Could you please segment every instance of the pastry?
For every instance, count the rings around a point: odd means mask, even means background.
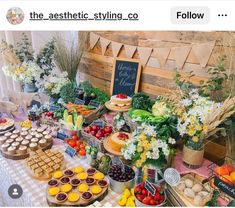
[[[20,137],[21,136],[25,138],[28,134],[28,132],[27,131],[23,131],[20,133]]]
[[[44,137],[49,144],[52,140],[52,136],[50,135],[45,135],[45,137]]]
[[[30,132],[36,132],[37,130],[37,128],[32,128],[31,127]]]
[[[128,140],[132,137],[131,136],[129,133],[123,132],[117,132],[110,136],[109,138],[109,142],[111,149],[112,149],[118,152],[121,152],[121,150],[125,145],[127,141]]]
[[[69,177],[73,176],[74,174],[74,172],[72,170],[68,169],[64,171],[64,175],[68,176]]]
[[[87,191],[89,188],[89,186],[88,185],[83,183],[84,184],[81,184],[77,187],[78,191],[82,193]]]
[[[18,142],[14,142],[10,145],[17,148],[20,146],[20,143]]]
[[[36,138],[32,138],[31,141],[33,143],[37,143],[38,141],[38,139]]]
[[[77,174],[77,178],[81,180],[85,180],[88,176],[89,175],[85,172],[84,172]]]
[[[49,186],[57,186],[58,185],[58,181],[54,179],[51,179],[48,183]]]
[[[24,145],[20,146],[19,146],[18,150],[17,150],[19,154],[25,155],[26,153],[27,155],[27,146],[22,146]]]
[[[12,155],[14,155],[16,152],[16,147],[11,146],[7,148],[7,152]]]
[[[29,148],[33,151],[37,150],[38,148],[38,144],[36,143],[30,143],[29,146]]]
[[[42,135],[43,134],[45,136],[50,134],[50,131],[49,130],[43,131]]]
[[[34,131],[33,131],[29,134],[33,137],[38,133]]]
[[[19,135],[20,133],[21,132],[17,129],[18,130],[15,130],[11,133]]]
[[[3,151],[7,151],[7,150],[10,145],[9,143],[5,143],[1,145],[1,147]]]
[[[32,139],[32,135],[27,135],[25,138],[25,139],[30,141]]]
[[[85,200],[90,200],[92,197],[93,196],[91,192],[85,192],[82,194],[82,198]]]
[[[15,140],[18,136],[17,134],[13,134],[10,136],[10,140],[11,139]]]
[[[8,132],[3,135],[9,138],[12,134],[11,132],[10,132]]]
[[[21,143],[21,145],[28,146],[29,145],[29,141],[27,140],[23,140]]]
[[[44,136],[42,134],[38,133],[34,136],[38,139],[40,139]]]
[[[77,167],[75,167],[74,170],[75,173],[80,173],[84,172],[84,168],[79,166]]]
[[[74,192],[72,192],[68,194],[68,201],[73,202],[74,202],[78,201],[80,197],[78,193]]]
[[[7,137],[5,136],[0,136],[0,144],[4,144],[7,139]]]
[[[92,177],[88,177],[88,179],[87,177],[85,181],[88,186],[89,184],[89,186],[94,184],[95,183],[95,179]]]
[[[42,133],[44,130],[45,129],[41,127],[37,129],[38,134],[39,133]]]
[[[58,194],[60,190],[60,188],[58,187],[52,187],[48,189],[48,193],[50,196],[54,196]]]
[[[3,134],[4,132],[12,130],[14,128],[14,124],[15,124],[14,120],[9,118],[0,118],[0,134]]]
[[[96,171],[96,169],[94,168],[88,168],[90,169],[86,169],[88,170],[86,171],[89,176],[94,175]]]
[[[14,142],[14,140],[12,139],[8,139],[7,138],[6,143],[10,144]]]
[[[23,140],[23,138],[21,136],[17,138],[16,137],[15,141],[20,142],[24,141]]]
[[[73,187],[76,187],[82,182],[78,179],[75,178],[71,180],[70,183]]]
[[[132,101],[131,97],[128,96],[124,94],[120,93],[121,94],[111,96],[110,103],[112,105],[120,107],[124,107],[127,106],[129,108],[131,107],[131,103]]]
[[[62,192],[69,193],[67,192],[71,191],[72,187],[70,184],[63,184],[60,188]]]
[[[57,171],[53,173],[53,178],[58,179],[62,177],[63,175],[62,171]]]
[[[66,201],[68,196],[67,195],[66,193],[61,192],[57,194],[56,197],[55,197],[58,203],[62,203]]]
[[[108,184],[109,183],[105,180],[99,180],[98,183],[99,186],[103,188],[107,186]]]
[[[64,184],[69,183],[70,182],[70,178],[68,177],[62,177],[60,180],[61,183]]]
[[[40,140],[39,141],[40,148],[41,146],[42,148],[46,146],[47,144],[47,143],[45,139],[42,139]]]
[[[98,185],[93,185],[90,189],[92,194],[98,194],[102,192],[102,188]]]
[[[98,173],[95,173],[93,177],[95,178],[93,179],[99,180],[104,179],[104,174],[100,172],[96,172]]]
[[[29,131],[29,128],[25,127],[24,127],[20,130],[23,131],[27,131],[25,132]]]

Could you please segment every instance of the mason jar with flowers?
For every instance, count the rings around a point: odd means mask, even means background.
[[[235,98],[230,98],[222,103],[217,103],[211,100],[207,97],[203,97],[199,95],[197,89],[191,90],[186,98],[181,99],[175,111],[178,117],[177,129],[182,138],[184,139],[183,156],[182,160],[187,166],[193,168],[197,168],[201,166],[203,161],[204,151],[204,143],[207,138],[215,134],[223,129],[220,125],[228,118],[234,113],[234,106]]]

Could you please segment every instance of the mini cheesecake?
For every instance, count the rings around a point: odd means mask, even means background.
[[[43,139],[39,140],[38,144],[39,142],[39,144],[42,148],[46,146],[47,144],[47,143],[46,139]]]
[[[38,134],[39,133],[42,133],[44,130],[45,129],[41,127],[37,129]]]
[[[10,132],[8,132],[3,135],[9,138],[12,134],[11,132]]]
[[[14,140],[12,139],[8,139],[7,138],[6,143],[10,144],[14,142]]]
[[[11,146],[7,148],[7,152],[12,155],[14,155],[16,152],[16,147]]]
[[[29,134],[33,137],[38,133],[35,131],[33,131]]]
[[[5,143],[1,145],[1,147],[3,151],[7,151],[7,150],[10,145],[9,143]]]
[[[23,155],[27,154],[27,146],[19,146],[18,151],[19,154]]]
[[[50,135],[45,135],[45,137],[44,137],[49,144],[52,140],[52,136]]]
[[[36,151],[38,148],[38,144],[36,143],[31,143],[30,142],[29,147],[32,151]]]
[[[23,138],[21,137],[19,137],[14,140],[17,142],[22,142],[23,140]]]
[[[4,144],[7,139],[7,137],[5,136],[0,136],[0,143],[1,145]]]
[[[36,138],[32,138],[31,141],[33,143],[37,143],[38,141],[38,139]]]
[[[26,131],[22,131],[20,134],[21,136],[25,138],[28,134],[28,132]]]
[[[42,134],[38,133],[34,136],[38,139],[40,139],[44,136]]]
[[[44,136],[51,134],[50,133],[50,132],[51,131],[47,130],[42,133]]]
[[[14,140],[19,136],[16,134],[12,134],[10,137],[10,139],[14,139]]]
[[[10,145],[13,147],[14,147],[18,148],[20,145],[20,143],[18,142],[14,142]]]
[[[28,140],[24,140],[20,143],[22,144],[20,145],[29,146],[29,142],[30,143]]]
[[[20,130],[23,131],[28,131],[30,129],[26,127],[24,127]]]
[[[29,134],[24,138],[27,140],[31,140],[32,139],[32,135],[29,135]]]
[[[18,130],[15,130],[11,133],[19,135],[20,133],[21,132],[17,129]]]

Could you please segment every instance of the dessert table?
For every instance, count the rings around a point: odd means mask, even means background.
[[[29,207],[31,206],[48,207],[46,199],[46,193],[47,181],[42,181],[36,180],[29,176],[26,170],[25,165],[25,160],[13,160],[7,159],[1,156],[0,157],[0,185],[1,183],[0,190],[0,206],[25,206]],[[85,168],[89,168],[89,159],[87,158],[82,159],[77,156],[71,157],[65,154],[65,158],[66,168],[72,168],[76,166],[82,166]],[[117,201],[120,195],[116,193],[109,189],[108,194],[100,203],[99,206],[114,206],[112,207],[118,206]],[[17,184],[21,186],[23,190],[23,195],[18,199],[12,199],[8,194],[8,188],[13,184]],[[65,146],[58,143],[51,148],[57,150],[63,153],[65,150]]]

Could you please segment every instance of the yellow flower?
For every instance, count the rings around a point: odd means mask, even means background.
[[[146,152],[143,152],[140,157],[141,157],[141,159],[145,161],[147,157],[146,154]]]
[[[195,130],[191,129],[188,130],[188,135],[191,136],[193,136],[195,134]]]
[[[209,126],[205,125],[203,127],[203,132],[207,132],[208,131],[208,127]]]
[[[199,140],[200,139],[196,136],[193,136],[192,138],[193,142],[198,142]]]
[[[138,168],[141,167],[142,164],[140,160],[137,160],[136,163],[136,165]]]
[[[151,142],[155,142],[157,139],[153,137],[151,138]]]
[[[138,146],[137,148],[137,152],[139,152],[139,153],[143,151],[143,147]]]
[[[197,131],[201,131],[202,129],[201,125],[196,125],[196,127],[195,127]]]

